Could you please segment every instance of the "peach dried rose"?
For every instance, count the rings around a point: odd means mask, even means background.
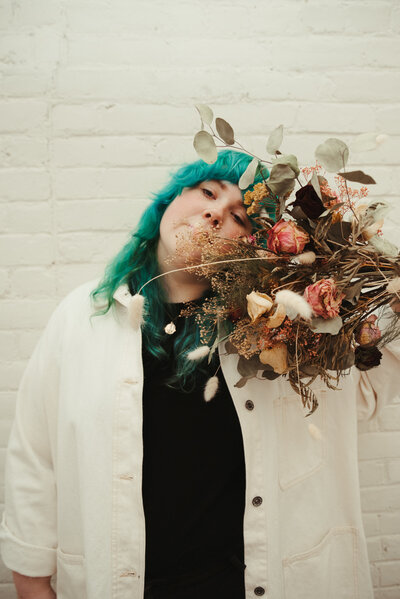
[[[268,231],[267,248],[278,254],[281,253],[298,254],[302,252],[305,246],[310,240],[308,233],[303,229],[291,221],[280,220]]]
[[[334,279],[330,278],[328,279],[322,279],[313,284],[307,286],[304,292],[304,297],[310,305],[315,315],[320,316],[326,319],[338,316],[341,303],[346,294],[340,293],[337,288]]]

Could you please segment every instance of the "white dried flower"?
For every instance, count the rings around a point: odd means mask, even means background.
[[[390,293],[392,293],[394,294],[399,292],[400,290],[400,277],[396,277],[392,279],[387,286],[386,290]]]
[[[276,293],[275,298],[276,303],[283,304],[286,310],[287,316],[292,320],[298,316],[299,316],[306,320],[310,320],[312,316],[312,309],[304,297],[292,291],[288,290],[281,290]]]
[[[216,376],[212,376],[214,377],[209,378],[205,386],[204,391],[204,400],[207,402],[211,400],[215,395],[218,389],[219,383],[218,377]]]
[[[187,359],[194,361],[198,361],[202,359],[208,355],[210,351],[210,347],[205,345],[206,346],[200,346],[197,348],[191,351],[187,354]]]
[[[144,305],[145,297],[139,294],[135,294],[130,298],[128,306],[128,314],[129,322],[136,331],[144,322],[143,317]]]
[[[312,251],[308,251],[295,256],[292,261],[296,263],[303,264],[311,264],[315,261],[316,257],[316,254]]]
[[[169,334],[170,335],[174,334],[176,330],[176,327],[174,323],[172,322],[171,322],[167,324],[164,329],[165,333]]]
[[[310,434],[313,438],[317,440],[321,440],[322,439],[322,435],[320,430],[314,423],[310,423],[308,426],[308,429]]]
[[[383,225],[384,221],[381,219],[372,224],[372,225],[368,226],[363,229],[362,234],[363,238],[367,241],[373,237]]]
[[[271,309],[273,302],[271,298],[266,294],[261,292],[253,291],[250,294],[246,295],[247,303],[247,310],[250,317],[253,322],[260,316]]]

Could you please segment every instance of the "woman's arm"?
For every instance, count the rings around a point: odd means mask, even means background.
[[[58,400],[60,343],[62,334],[62,314],[57,308],[51,317],[36,346],[24,372],[18,389],[15,416],[8,443],[5,464],[5,507],[0,527],[1,556],[6,567],[27,577],[48,577],[56,572],[58,539],[57,534],[57,497],[54,465],[57,404]]]
[[[14,582],[17,592],[18,599],[56,599],[56,594],[52,588],[50,582],[51,578],[50,576],[44,577],[31,577],[23,575],[17,572],[13,572],[13,576]]]

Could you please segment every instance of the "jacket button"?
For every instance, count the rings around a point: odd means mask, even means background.
[[[261,505],[263,500],[262,499],[260,496],[257,496],[253,498],[252,503],[256,507]]]
[[[256,596],[260,596],[264,595],[265,591],[266,590],[262,587],[259,586],[254,589],[254,592]]]
[[[249,410],[250,410],[250,411],[254,409],[254,405],[253,401],[249,400],[248,399],[245,403],[245,407]]]

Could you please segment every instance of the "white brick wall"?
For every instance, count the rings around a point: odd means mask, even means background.
[[[252,152],[263,153],[268,132],[282,122],[286,129],[284,150],[297,154],[304,165],[313,161],[313,149],[327,137],[338,136],[349,142],[354,135],[367,131],[386,132],[392,137],[376,152],[354,155],[351,166],[362,167],[379,182],[370,197],[386,198],[395,206],[386,228],[388,236],[398,242],[400,170],[400,0],[168,0],[0,0],[0,200],[0,475],[3,471],[4,452],[14,411],[15,393],[23,370],[40,333],[59,300],[73,287],[102,273],[103,266],[121,246],[147,203],[148,194],[162,186],[171,167],[196,158],[191,141],[199,123],[194,103],[209,103],[217,114],[232,123],[241,142]],[[387,408],[378,421],[360,428],[359,441],[362,503],[376,599],[400,599],[400,400]],[[10,572],[0,565],[0,599],[15,598]]]

